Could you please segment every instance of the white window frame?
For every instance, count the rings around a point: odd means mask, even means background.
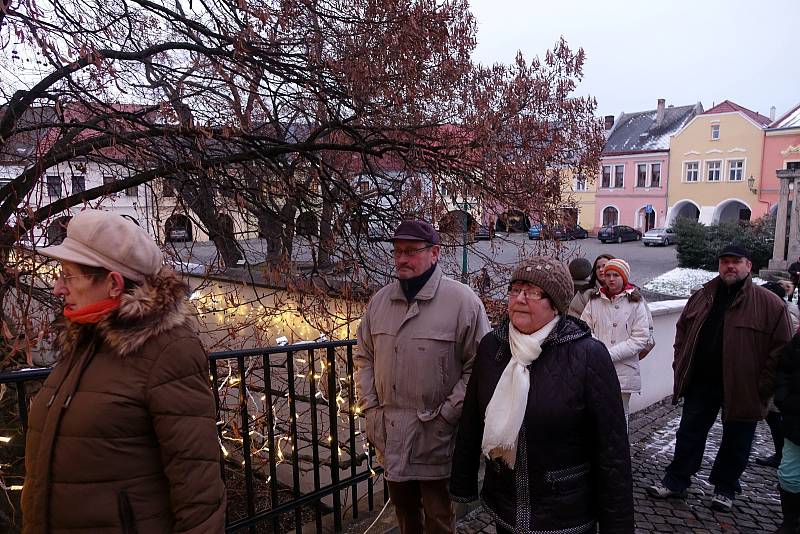
[[[636,188],[645,188],[649,187],[650,177],[650,164],[646,163],[636,163],[635,166],[636,170],[635,175],[636,180],[635,185]],[[639,179],[640,167],[644,167],[645,173],[644,185],[639,185]]]
[[[726,180],[730,182],[738,183],[744,181],[744,177],[746,174],[746,158],[732,158],[726,160]],[[737,162],[741,162],[741,173],[739,179],[737,180],[731,178],[732,164]]]
[[[714,183],[722,181],[722,173],[723,169],[722,160],[705,160],[705,177],[707,182]],[[716,179],[711,179],[711,171],[712,173],[711,164],[717,164],[716,173]]]
[[[600,184],[600,188],[604,189],[608,189],[612,188],[613,181],[614,175],[613,168],[614,170],[614,165],[602,165],[601,169]],[[604,185],[603,179],[604,177],[604,173],[606,169],[609,169],[609,178],[608,185]]]
[[[617,189],[624,189],[625,177],[625,165],[624,164],[620,165],[614,165],[613,184],[612,188]],[[617,184],[617,175],[616,171],[618,167],[622,167],[622,185]]]
[[[690,160],[688,161],[684,161],[683,164],[684,173],[683,180],[686,183],[696,183],[700,182],[700,160]],[[689,165],[694,164],[698,167],[692,171],[696,172],[695,173],[695,179],[690,181],[689,176],[689,171],[690,173]]]
[[[720,139],[720,132],[721,128],[719,123],[712,123],[711,126],[711,140],[715,141]]]
[[[573,192],[583,192],[588,190],[588,184],[586,176],[582,174],[576,174],[573,179]]]
[[[651,162],[648,166],[648,178],[647,182],[649,187],[656,187],[660,188],[663,181],[663,177],[662,173],[663,165],[659,162]],[[659,166],[659,184],[656,186],[652,185],[653,167],[657,165]]]

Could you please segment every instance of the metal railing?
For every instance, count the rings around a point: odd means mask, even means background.
[[[256,525],[271,524],[271,532],[276,533],[293,528],[297,533],[312,522],[316,532],[323,533],[323,517],[330,514],[334,531],[341,532],[347,511],[354,520],[359,517],[360,499],[366,497],[366,510],[374,510],[375,479],[383,470],[374,464],[374,450],[360,430],[363,418],[357,406],[354,376],[353,351],[355,340],[347,340],[211,353],[208,359],[218,418],[218,435],[223,453],[221,472],[229,494],[243,495],[243,510],[236,514],[229,514],[226,532],[255,532]],[[16,389],[19,420],[23,433],[27,430],[30,383],[44,380],[51,371],[48,367],[0,374],[0,382]],[[389,494],[383,480],[384,503]]]

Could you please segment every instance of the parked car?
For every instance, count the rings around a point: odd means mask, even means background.
[[[491,234],[488,227],[484,225],[480,225],[475,232],[474,237],[476,241],[483,240],[491,240]]]
[[[574,225],[576,226],[570,227],[566,226],[562,227],[556,231],[556,238],[561,239],[567,239],[571,240],[576,239],[586,239],[588,236],[588,231],[583,228],[579,225]]]
[[[528,232],[528,238],[532,240],[537,239],[541,239],[542,235],[543,225],[538,223],[536,224],[532,224]]]
[[[602,243],[613,242],[620,243],[624,241],[639,241],[642,237],[642,233],[626,225],[615,225],[613,226],[605,226],[600,229],[598,233],[598,238]]]
[[[677,242],[678,241],[678,237],[674,230],[670,228],[654,228],[647,231],[642,238],[643,243],[645,246],[658,245],[668,246]]]

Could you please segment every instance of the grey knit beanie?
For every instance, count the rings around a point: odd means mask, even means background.
[[[569,264],[569,270],[573,281],[583,281],[591,277],[592,271],[592,264],[587,258],[579,257],[572,260]]]
[[[553,258],[537,256],[530,259],[516,268],[512,275],[511,282],[526,282],[536,285],[546,293],[559,313],[565,313],[574,295],[574,287],[572,278],[566,266],[560,261]]]

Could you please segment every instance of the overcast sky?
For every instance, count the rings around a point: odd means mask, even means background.
[[[779,116],[800,101],[800,0],[501,0],[469,0],[478,25],[478,45],[474,57],[482,63],[511,62],[519,49],[528,58],[543,54],[563,35],[571,48],[583,47],[587,56],[580,92],[597,98],[599,115],[655,109],[658,98],[666,98],[667,104],[686,105],[701,101],[705,109],[726,99],[768,116],[771,105]]]

